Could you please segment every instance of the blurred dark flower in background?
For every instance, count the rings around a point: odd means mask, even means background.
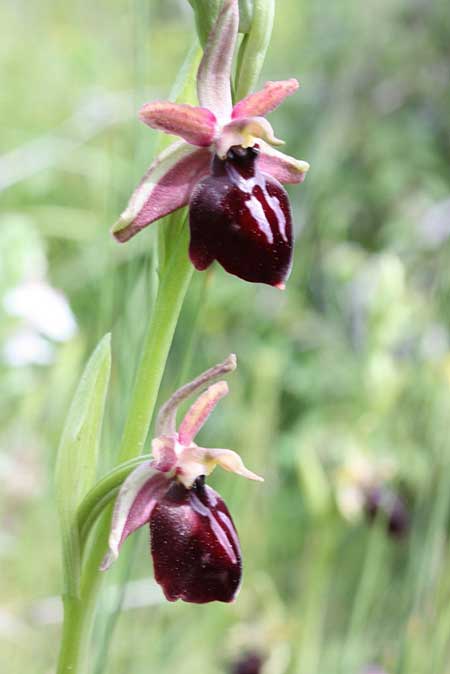
[[[347,520],[361,522],[364,517],[371,523],[378,519],[385,522],[387,531],[390,536],[399,540],[407,534],[410,527],[410,514],[407,503],[395,485],[396,471],[395,463],[386,459],[371,460],[368,456],[353,454],[340,468],[337,474],[336,496],[338,508]]]
[[[394,538],[399,539],[403,538],[408,532],[410,525],[410,515],[406,503],[400,495],[390,488],[380,485],[368,489],[365,494],[365,512],[370,522],[374,521],[378,518],[382,518],[386,523],[387,532]]]
[[[264,662],[264,658],[261,654],[254,652],[247,652],[238,657],[235,661],[231,663],[229,670],[230,674],[261,674]]]

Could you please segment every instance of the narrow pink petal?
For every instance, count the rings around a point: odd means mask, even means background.
[[[202,427],[220,400],[228,394],[228,384],[224,381],[220,381],[208,388],[197,400],[191,407],[184,418],[179,428],[178,436],[180,444],[186,447],[190,445],[196,435]]]
[[[200,105],[212,110],[221,124],[229,120],[232,109],[231,86],[230,87],[232,63],[237,36],[239,20],[238,0],[224,0],[223,6],[209,36],[199,68],[197,79],[197,89]]]
[[[207,149],[194,149],[182,140],[173,144],[158,156],[152,164],[133,194],[126,209],[112,229],[112,233],[118,241],[125,242],[149,224],[187,204],[194,187],[201,178],[208,174],[211,156]]]
[[[120,548],[126,538],[134,531],[148,522],[153,509],[166,492],[170,484],[166,475],[160,471],[154,469],[153,462],[145,462],[133,471],[123,483],[116,500],[113,515],[109,540],[109,551],[105,557],[100,568],[102,570],[107,570],[118,557]]]
[[[261,153],[258,160],[258,166],[261,171],[270,175],[282,183],[287,183],[291,184],[303,182],[310,165],[304,161],[295,159],[295,158],[276,150],[267,143],[261,140],[257,140],[260,147]]]
[[[147,125],[155,129],[180,136],[190,144],[206,148],[212,144],[216,131],[216,119],[213,113],[205,108],[169,102],[157,101],[143,105],[138,116]]]
[[[195,393],[199,393],[209,384],[211,384],[224,375],[235,370],[237,366],[236,354],[230,354],[223,362],[216,365],[200,374],[200,375],[177,390],[161,408],[156,421],[156,436],[170,436],[174,434],[176,429],[176,415],[179,405]]]
[[[298,89],[299,85],[298,81],[292,77],[292,79],[280,81],[267,81],[261,91],[250,94],[235,105],[232,111],[232,119],[253,116],[264,116],[272,111],[280,105],[287,97],[291,95]]]

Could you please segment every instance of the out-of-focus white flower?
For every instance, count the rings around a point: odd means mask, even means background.
[[[5,362],[12,367],[18,367],[35,364],[40,365],[49,365],[53,360],[54,348],[49,341],[35,332],[28,330],[21,330],[9,337],[6,341],[3,348],[3,357]]]
[[[25,447],[16,448],[9,454],[0,454],[0,482],[3,494],[9,499],[14,499],[15,502],[20,501],[25,501],[37,496],[42,488],[44,479],[42,473],[42,468],[39,463],[38,459],[38,455],[34,452],[32,447],[25,446]]]
[[[0,636],[4,639],[10,640],[18,644],[22,644],[24,635],[28,635],[31,631],[27,624],[17,616],[11,613],[6,609],[2,608],[0,611]]]
[[[338,486],[336,495],[338,507],[343,516],[348,520],[353,522],[359,519],[363,510],[364,504],[364,496],[362,490],[357,486],[350,484],[343,484]]]
[[[0,215],[0,290],[2,294],[7,289],[15,286],[28,278],[31,270],[34,278],[45,278],[48,268],[46,256],[45,244],[37,226],[31,218],[21,213],[13,212],[6,212]]]
[[[77,330],[77,324],[66,298],[62,293],[43,281],[27,281],[6,292],[3,303],[5,309],[9,314],[23,319],[33,328],[43,335],[53,340],[60,342],[66,341],[73,337]],[[34,342],[35,350],[38,343],[38,337]],[[27,343],[30,348],[31,342],[28,335]]]

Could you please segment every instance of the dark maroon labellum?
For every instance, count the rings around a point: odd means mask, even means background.
[[[222,160],[215,156],[212,163],[211,175],[199,181],[192,194],[190,202],[190,227],[191,237],[189,253],[192,262],[198,270],[205,270],[215,259],[230,273],[250,282],[259,282],[282,288],[290,272],[292,260],[292,233],[291,212],[287,193],[278,181],[258,169],[258,149],[235,146],[229,150],[226,158]]]
[[[161,585],[167,600],[172,601],[179,599],[189,602],[202,603],[214,601],[230,602],[235,598],[240,585],[242,568],[239,541],[231,516],[224,502],[214,490],[204,484],[204,478],[199,478],[192,489],[186,489],[182,484],[174,482],[166,494],[155,507],[150,517],[151,547],[156,581]]]

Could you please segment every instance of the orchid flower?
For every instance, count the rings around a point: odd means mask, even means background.
[[[148,126],[182,138],[157,156],[133,194],[127,207],[112,230],[118,241],[125,242],[151,223],[189,203],[190,228],[191,236],[189,251],[190,259],[197,270],[205,270],[215,259],[229,272],[247,281],[264,283],[283,288],[290,271],[292,260],[292,235],[291,212],[287,194],[280,183],[300,183],[309,167],[307,163],[284,154],[271,146],[282,144],[265,117],[298,88],[298,82],[294,79],[266,83],[261,91],[248,95],[233,106],[230,82],[239,21],[238,0],[225,0],[210,34],[197,75],[197,90],[200,107],[158,100],[145,104],[140,111],[140,119]]]
[[[241,557],[239,541],[230,513],[220,496],[205,483],[205,478],[218,465],[227,470],[252,480],[262,480],[262,478],[248,470],[237,453],[228,449],[209,449],[198,446],[193,440],[221,398],[229,392],[225,381],[216,381],[220,376],[235,369],[237,359],[231,354],[224,362],[208,370],[176,392],[161,409],[156,424],[157,437],[152,442],[153,459],[143,463],[131,473],[123,483],[115,504],[109,541],[109,549],[101,568],[105,571],[118,556],[120,548],[127,537],[137,529],[146,524],[150,525],[152,554],[156,581],[161,585],[168,601],[182,600],[195,603],[204,603],[216,600],[226,602],[233,601],[239,589],[241,578]],[[209,386],[191,407],[176,431],[176,414],[178,406],[193,394]]]

